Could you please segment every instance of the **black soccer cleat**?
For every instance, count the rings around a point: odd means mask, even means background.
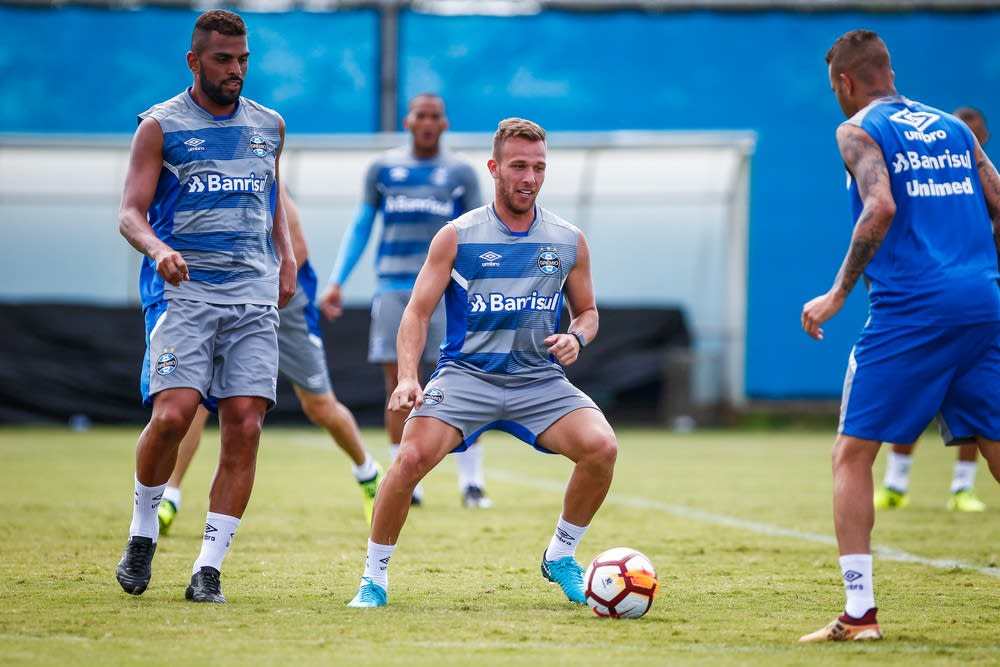
[[[125,592],[134,595],[140,595],[146,590],[151,578],[151,563],[157,545],[150,537],[132,536],[127,543],[121,559],[116,569],[116,577]]]
[[[216,569],[209,566],[202,566],[200,570],[192,575],[191,581],[185,592],[185,599],[195,602],[228,603],[221,591],[220,572]]]

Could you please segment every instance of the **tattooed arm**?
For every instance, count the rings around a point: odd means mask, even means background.
[[[1000,176],[994,166],[977,141],[976,143],[975,156],[976,163],[983,189],[988,211],[992,220],[993,236],[999,254],[1000,252]]]
[[[801,322],[806,333],[817,340],[823,339],[822,325],[839,311],[883,241],[895,214],[895,203],[892,196],[888,171],[882,150],[867,133],[859,127],[845,123],[837,129],[837,141],[844,163],[857,184],[863,208],[854,228],[850,246],[831,288],[828,292],[809,301],[803,308]],[[1000,204],[1000,189],[996,203]]]

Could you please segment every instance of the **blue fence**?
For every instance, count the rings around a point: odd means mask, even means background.
[[[424,90],[439,91],[448,101],[452,130],[491,131],[499,119],[513,115],[531,117],[551,130],[672,129],[751,129],[758,135],[751,190],[746,392],[757,399],[838,396],[849,347],[865,317],[866,301],[860,288],[827,330],[827,340],[816,344],[798,330],[801,303],[829,287],[845,251],[851,228],[833,129],[843,119],[830,91],[823,55],[837,35],[859,26],[879,31],[892,50],[900,93],[945,109],[971,104],[1000,119],[1000,13],[791,13],[787,12],[573,13],[554,11],[521,17],[435,16],[406,11],[400,16],[399,99]],[[196,11],[151,8],[131,11],[82,8],[33,9],[0,7],[0,132],[124,133],[133,131],[136,113],[191,83],[184,60]],[[247,14],[252,60],[245,93],[282,111],[290,133],[372,132],[378,129],[379,87],[378,14],[370,9],[326,13]]]

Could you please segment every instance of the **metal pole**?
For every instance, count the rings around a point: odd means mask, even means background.
[[[399,29],[399,14],[400,0],[383,0],[380,7],[380,130],[384,132],[397,132],[398,77]]]

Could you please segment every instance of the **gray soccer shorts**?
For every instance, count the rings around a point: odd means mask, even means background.
[[[280,321],[278,330],[279,372],[292,383],[309,393],[322,394],[332,389],[320,326],[320,314],[314,303],[316,292],[316,276],[307,260],[299,269],[296,293],[288,304],[279,311]]]
[[[372,363],[393,363],[397,361],[396,346],[396,339],[403,312],[410,297],[410,291],[404,290],[380,291],[374,295],[371,310],[368,361]],[[434,311],[428,327],[427,337],[422,359],[426,364],[436,364],[439,358],[439,351],[446,334],[446,317],[443,299]]]
[[[563,375],[555,371],[543,377],[525,378],[512,375],[501,375],[475,371],[447,363],[438,369],[424,387],[423,403],[412,410],[407,420],[422,417],[434,417],[456,428],[462,433],[463,442],[452,451],[457,452],[465,451],[485,430],[502,430],[546,453],[552,452],[536,444],[538,436],[566,414],[581,408],[599,409],[592,399],[574,385]]]
[[[278,365],[277,338],[278,310],[275,306],[255,305],[226,305],[179,299],[169,299],[147,308],[145,313],[147,346],[141,384],[144,405],[151,406],[154,395],[164,390],[175,388],[194,388],[206,399],[222,399],[237,396],[250,396],[266,398],[272,406],[275,402]]]

